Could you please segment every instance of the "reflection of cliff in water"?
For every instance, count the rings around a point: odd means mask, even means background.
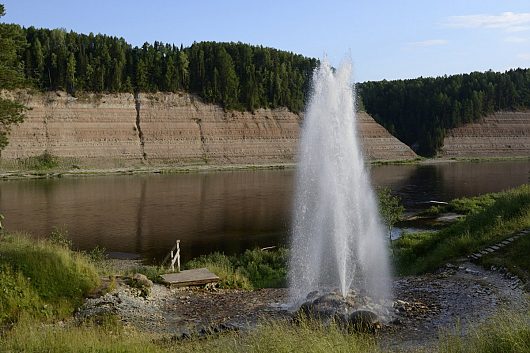
[[[48,235],[54,226],[66,226],[75,246],[84,249],[92,249],[97,245],[111,251],[139,253],[150,258],[162,258],[177,238],[181,240],[183,258],[216,251],[238,253],[250,247],[283,244],[287,243],[294,175],[293,170],[255,171],[191,174],[124,176],[105,176],[89,178],[70,178],[43,180],[16,180],[0,182],[0,212],[6,216],[4,224],[6,229],[27,231],[35,235]],[[374,184],[388,186],[400,194],[408,208],[417,208],[421,202],[432,200],[448,200],[457,197],[501,190],[529,182],[530,161],[512,162],[454,163],[423,165],[373,166],[371,172]]]

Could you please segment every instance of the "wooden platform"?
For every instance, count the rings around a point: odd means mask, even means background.
[[[205,268],[200,268],[198,269],[184,270],[178,273],[174,273],[166,274],[161,276],[164,282],[168,285],[177,287],[192,286],[202,285],[210,283],[215,283],[219,281],[219,277]]]

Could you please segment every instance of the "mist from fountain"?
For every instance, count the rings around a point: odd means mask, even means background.
[[[364,162],[357,131],[351,60],[344,61],[335,71],[325,58],[313,74],[312,91],[305,113],[299,150],[293,227],[291,241],[291,254],[288,274],[291,298],[296,303],[305,300],[308,294],[315,291],[324,292],[339,291],[345,299],[352,289],[358,294],[380,299],[390,299],[390,274],[388,252],[385,234],[379,215],[375,196],[369,180],[369,174]]]

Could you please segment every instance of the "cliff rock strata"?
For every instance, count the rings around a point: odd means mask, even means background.
[[[450,131],[444,139],[444,144],[440,152],[440,156],[445,157],[526,157],[530,156],[530,111],[524,112],[499,112],[486,117],[480,122],[468,124]]]
[[[46,150],[56,156],[75,159],[85,165],[124,165],[144,162],[155,163],[172,163],[181,165],[202,164],[252,164],[289,163],[294,161],[302,117],[285,109],[260,109],[253,113],[249,112],[225,111],[217,105],[206,104],[194,96],[184,93],[175,93],[107,94],[103,95],[87,94],[73,97],[61,92],[38,93],[18,92],[3,92],[4,96],[16,97],[31,108],[24,123],[13,128],[10,137],[10,143],[2,153],[2,159],[12,160],[41,154]],[[366,155],[371,159],[385,160],[411,159],[417,157],[409,148],[397,140],[365,113],[359,113],[359,129]]]

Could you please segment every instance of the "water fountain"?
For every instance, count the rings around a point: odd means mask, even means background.
[[[356,130],[354,94],[351,81],[351,63],[347,60],[335,71],[325,59],[314,73],[312,91],[305,115],[299,151],[293,229],[289,270],[290,293],[292,301],[297,307],[304,303],[322,301],[323,296],[330,294],[349,304],[342,311],[350,312],[363,308],[369,302],[380,302],[390,298],[390,274],[387,247],[374,193],[370,184],[368,172],[365,166]]]

